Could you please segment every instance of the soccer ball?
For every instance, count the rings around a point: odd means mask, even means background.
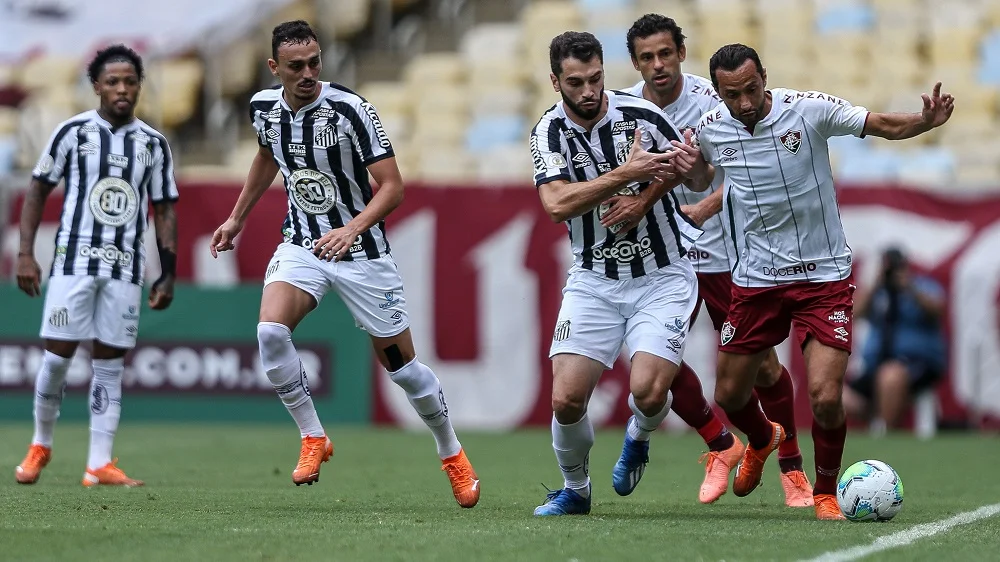
[[[875,460],[863,460],[855,463],[845,470],[839,481],[836,494],[839,506],[845,517],[852,521],[889,521],[901,510],[904,493],[902,481],[892,467],[881,461]]]

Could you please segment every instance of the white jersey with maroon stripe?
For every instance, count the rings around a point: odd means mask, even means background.
[[[868,110],[827,94],[777,88],[772,90],[772,109],[750,132],[722,103],[701,118],[696,132],[705,160],[725,172],[723,219],[728,244],[733,258],[732,273],[734,284],[746,287],[767,287],[793,282],[819,282],[844,280],[851,274],[852,258],[840,217],[829,157],[827,139],[834,136],[862,136]]]

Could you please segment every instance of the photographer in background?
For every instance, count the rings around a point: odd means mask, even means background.
[[[865,317],[871,325],[862,352],[864,367],[861,376],[848,381],[843,400],[849,414],[862,418],[872,415],[871,428],[875,434],[884,433],[886,429],[898,426],[914,395],[935,385],[943,375],[946,364],[946,345],[941,325],[945,302],[943,289],[934,279],[912,273],[904,253],[897,248],[889,248],[882,254],[882,267],[877,286],[861,295],[855,302],[855,317]]]

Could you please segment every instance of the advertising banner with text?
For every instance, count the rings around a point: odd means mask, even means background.
[[[448,394],[450,414],[458,426],[502,429],[524,425],[548,425],[550,418],[551,369],[547,354],[570,258],[566,227],[548,220],[533,189],[522,187],[410,187],[404,204],[387,219],[392,253],[402,272],[415,345],[421,359],[437,372]],[[855,278],[862,288],[872,285],[879,253],[892,244],[908,252],[916,268],[935,277],[948,291],[948,311],[945,318],[949,347],[949,378],[939,389],[944,418],[963,421],[971,413],[1000,417],[1000,273],[1000,194],[960,197],[892,187],[844,187],[840,193],[841,213],[855,257]],[[237,242],[236,250],[215,261],[208,254],[208,239],[229,213],[239,193],[239,186],[184,184],[178,209],[180,240],[178,265],[180,277],[203,286],[254,283],[255,299],[270,256],[280,239],[280,226],[288,201],[280,188],[266,192]],[[182,330],[174,340],[155,332],[155,313],[144,310],[139,340],[181,363],[216,369],[224,353],[226,369],[239,364],[240,381],[249,380],[249,351],[238,346],[198,348]],[[599,424],[621,424],[627,417],[627,364],[620,358],[614,369],[606,373],[591,404],[591,418]],[[376,365],[374,380],[369,379],[373,420],[383,423],[422,425],[404,396]],[[712,395],[717,337],[703,314],[691,333],[685,357],[702,378],[707,394]],[[338,367],[344,355],[368,357],[367,337],[360,330],[337,329],[337,337],[350,337],[355,344],[332,346],[334,379],[361,377],[360,373],[342,374]],[[778,351],[796,381],[799,420],[808,425],[809,415],[800,354],[786,341]],[[10,280],[16,251],[17,201],[13,202],[0,257],[0,274]],[[38,246],[43,269],[58,217],[58,196],[48,203]],[[253,345],[256,301],[243,303],[252,310],[242,313],[237,342]],[[17,341],[32,341],[38,325],[37,312],[24,320],[30,328]],[[340,304],[336,298],[328,298],[310,320]],[[865,323],[859,322],[854,336],[859,345],[864,340]],[[183,375],[173,374],[171,385],[188,384]],[[231,370],[226,383],[241,385]],[[200,379],[191,388],[201,388],[211,383]],[[218,382],[217,391],[233,392]],[[154,245],[147,254],[155,261]],[[342,325],[352,324],[348,314]]]

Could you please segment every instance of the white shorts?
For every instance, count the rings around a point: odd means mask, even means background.
[[[388,255],[378,259],[331,262],[321,260],[305,248],[289,243],[282,243],[277,248],[268,266],[264,285],[279,281],[287,283],[312,295],[318,304],[329,290],[335,290],[352,314],[358,327],[377,337],[391,337],[399,334],[409,327],[401,278],[394,260]]]
[[[70,276],[59,275],[50,277],[47,284],[40,336],[44,339],[81,342],[95,339],[109,346],[124,349],[131,349],[136,345],[141,295],[141,287],[130,282],[102,277],[79,275]]]
[[[636,279],[612,280],[594,272],[577,267],[572,268],[563,293],[563,298],[550,350],[550,358],[558,354],[578,354],[598,361],[610,369],[619,355],[623,344],[627,346],[631,357],[641,350],[680,365],[689,327],[689,320],[697,302],[697,278],[689,261],[685,259]]]

